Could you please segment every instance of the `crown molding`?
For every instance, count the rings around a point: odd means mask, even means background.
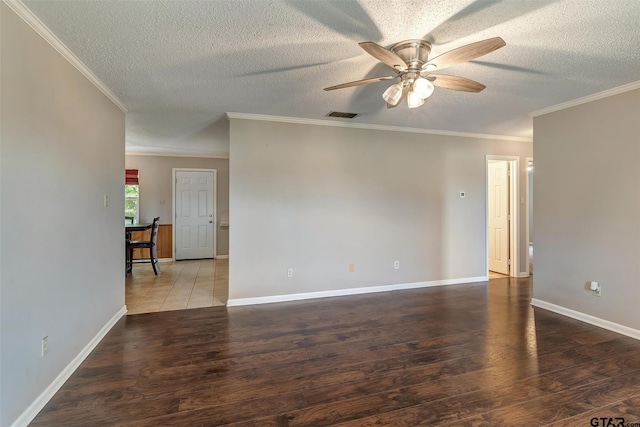
[[[125,113],[128,111],[127,106],[86,66],[57,36],[20,0],[1,0],[32,28],[82,74],[120,109]]]
[[[148,156],[173,157],[196,158],[200,158],[223,159],[229,159],[229,154],[206,154],[190,153],[180,152],[176,153],[158,152],[130,152],[126,151],[124,155],[139,156]]]
[[[266,121],[301,124],[362,129],[387,131],[437,135],[496,140],[501,140],[519,142],[533,142],[532,138],[485,134],[440,130],[414,128],[361,123],[351,123],[326,120],[265,115],[244,113],[227,112],[227,118],[232,119]]]
[[[640,81],[630,83],[590,95],[573,100],[538,110],[528,113],[532,117],[536,117],[565,109],[586,103],[612,96],[637,89],[640,89]]]

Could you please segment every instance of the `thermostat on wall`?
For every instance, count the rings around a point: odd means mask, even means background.
[[[461,198],[465,198],[466,196],[466,195],[465,191],[460,191],[459,193],[459,197]]]

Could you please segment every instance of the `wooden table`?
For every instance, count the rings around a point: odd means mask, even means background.
[[[140,231],[144,231],[150,229],[153,225],[150,223],[143,223],[145,224],[137,223],[132,224],[128,223],[125,223],[125,238],[127,243],[131,240],[131,236],[133,232]],[[131,260],[132,254],[127,245],[125,252],[126,272],[127,273],[131,272],[132,268],[132,264]]]

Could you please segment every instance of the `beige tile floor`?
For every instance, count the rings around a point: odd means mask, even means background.
[[[125,282],[125,301],[129,314],[135,314],[226,305],[228,298],[228,259],[219,260],[196,260],[161,263],[161,272],[155,277],[150,264],[140,264],[134,265],[132,273],[127,275]]]
[[[491,271],[489,271],[489,279],[492,279],[505,278],[510,276],[499,273]]]

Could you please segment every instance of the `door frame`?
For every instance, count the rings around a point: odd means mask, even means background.
[[[509,270],[509,276],[514,277],[520,277],[519,264],[519,224],[520,220],[519,215],[519,190],[520,156],[491,155],[487,154],[485,157],[485,226],[484,230],[485,236],[485,271],[488,279],[489,273],[489,235],[488,231],[489,223],[489,203],[488,180],[488,166],[490,160],[508,161],[510,169],[509,184],[509,207],[511,219],[509,223],[509,258],[511,262]]]
[[[213,258],[217,259],[217,178],[217,169],[191,168],[172,168],[172,261],[176,262],[176,224],[175,226],[176,218],[176,172],[213,172]]]
[[[530,217],[530,200],[532,195],[530,193],[530,181],[532,178],[532,173],[528,170],[529,162],[533,162],[533,157],[526,157],[525,160],[526,182],[526,201],[525,205],[526,213],[526,262],[525,271],[528,277],[530,274],[530,265],[531,261],[529,252],[530,236],[530,222],[533,220]]]

